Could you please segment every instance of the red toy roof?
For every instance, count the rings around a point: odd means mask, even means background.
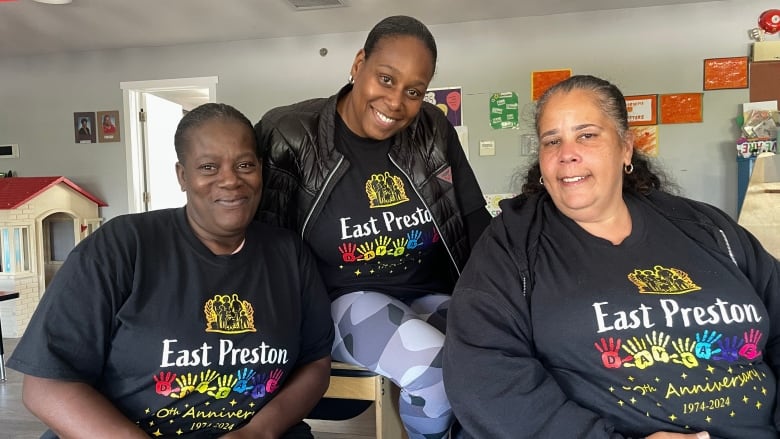
[[[16,177],[0,178],[0,210],[7,210],[14,209],[24,204],[51,187],[60,183],[64,183],[77,192],[94,202],[101,207],[108,206],[106,203],[83,189],[65,177],[61,176],[54,176],[50,177]]]

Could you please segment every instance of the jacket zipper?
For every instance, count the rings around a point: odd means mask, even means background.
[[[720,234],[723,239],[727,251],[730,258],[734,264],[738,267],[739,267],[734,255],[729,241],[725,233],[722,229],[718,229],[718,230]]]
[[[312,204],[312,206],[307,215],[301,228],[301,237],[303,240],[305,233],[306,229],[314,211],[325,193],[328,186],[336,172],[342,163],[344,159],[343,155],[328,176],[315,200]]]
[[[398,165],[392,157],[388,153],[388,158],[399,171],[404,175],[417,196],[428,211],[431,215],[432,221],[435,227],[451,261],[457,273],[458,277],[460,277],[461,273],[459,268],[456,262],[442,233],[440,228],[437,223],[435,217],[431,211],[425,200],[421,195],[417,189],[409,175]]]

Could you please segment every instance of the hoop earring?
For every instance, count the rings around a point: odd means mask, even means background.
[[[348,83],[350,84],[354,84],[354,79],[352,75],[350,74],[348,78]]]
[[[634,167],[633,163],[629,163],[628,165],[624,165],[624,173],[628,175],[629,174],[630,174],[634,171]]]
[[[539,182],[542,186],[544,186],[543,176],[542,178],[540,175]]]

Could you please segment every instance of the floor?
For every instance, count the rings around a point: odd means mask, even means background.
[[[21,399],[21,373],[6,368],[7,382],[0,382],[0,439],[37,439],[47,429],[41,422],[26,410]],[[372,406],[357,417],[344,421],[333,421],[311,420],[306,421],[313,427],[315,439],[369,439],[374,438],[374,411]],[[3,339],[6,359],[13,350],[18,339]]]

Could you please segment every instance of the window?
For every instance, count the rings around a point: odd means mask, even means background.
[[[27,272],[31,271],[30,264],[30,250],[29,227],[25,226],[17,226],[13,227],[4,227],[0,228],[0,272],[6,273],[21,272]]]

